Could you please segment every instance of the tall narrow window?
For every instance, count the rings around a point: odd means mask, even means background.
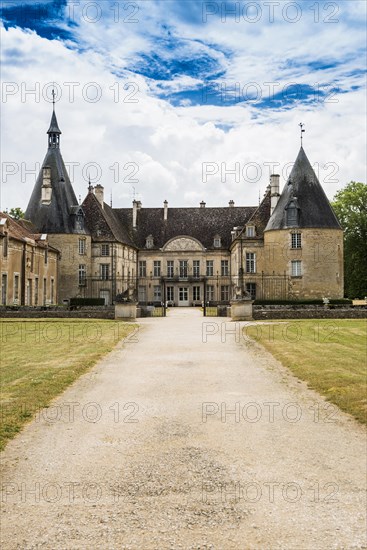
[[[228,276],[229,274],[229,261],[227,260],[221,260],[221,276]]]
[[[300,249],[301,247],[301,233],[292,233],[291,236],[291,248],[294,249]]]
[[[214,301],[214,286],[212,285],[207,285],[206,290],[206,301],[209,302]]]
[[[161,275],[161,262],[159,261],[154,261],[153,268],[153,273],[154,277],[160,277]]]
[[[200,277],[200,261],[198,260],[194,260],[193,263],[193,277],[198,278]]]
[[[54,304],[54,280],[55,279],[51,278],[51,304]]]
[[[78,279],[79,277],[79,286],[85,286],[86,282],[86,265],[84,264],[79,264]]]
[[[48,250],[49,249],[45,248],[44,257],[44,263],[47,264],[48,262]]]
[[[146,277],[146,261],[139,261],[139,277]]]
[[[249,273],[255,273],[256,271],[256,254],[252,252],[248,252],[247,254],[246,252],[246,272]]]
[[[229,285],[222,285],[221,288],[221,301],[228,301],[229,299]]]
[[[186,260],[181,260],[179,263],[179,269],[180,277],[183,278],[187,278],[188,274],[188,261]]]
[[[109,264],[100,264],[100,276],[102,280],[109,280]]]
[[[19,276],[20,275],[16,274],[14,276],[14,302],[17,303],[19,299]]]
[[[166,295],[167,301],[172,302],[174,302],[174,287],[172,286],[167,286],[166,291]]]
[[[3,257],[7,257],[8,255],[8,235],[5,235],[4,239],[3,240]]]
[[[214,261],[212,260],[207,260],[206,263],[206,275],[209,276],[213,276],[214,270]]]
[[[169,278],[173,278],[174,276],[174,261],[172,260],[168,260],[167,263],[167,277]]]
[[[200,286],[193,286],[193,301],[200,301]]]
[[[302,264],[300,260],[295,260],[291,262],[291,272],[292,276],[297,277],[301,276],[302,274]]]
[[[79,255],[84,255],[86,251],[86,240],[84,239],[79,239],[78,243],[78,247]]]
[[[47,301],[47,280],[45,277],[43,280],[43,305],[46,305]]]
[[[39,290],[39,281],[38,277],[35,277],[34,284],[35,284],[34,289],[34,305],[37,306],[38,306]]]
[[[153,289],[154,301],[161,301],[161,286],[159,285],[155,285]]]

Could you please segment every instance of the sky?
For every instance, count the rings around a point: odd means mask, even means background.
[[[282,187],[300,148],[300,123],[304,123],[303,146],[329,199],[350,181],[366,181],[366,2],[362,0],[314,1],[261,0],[255,1],[158,0],[108,1],[58,0],[1,1],[1,185],[0,208],[26,207],[47,149],[47,132],[52,112],[52,88],[56,92],[55,108],[61,132],[61,149],[77,197],[83,199],[87,191],[88,179],[105,187],[105,201],[116,207],[128,207],[135,197],[145,206],[160,207],[166,199],[171,207],[196,206],[203,200],[210,206],[225,206],[232,198],[236,205],[256,205],[265,192],[271,173],[280,173]]]

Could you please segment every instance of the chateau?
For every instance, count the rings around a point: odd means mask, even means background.
[[[141,202],[134,200],[131,208],[113,208],[104,201],[103,185],[90,186],[82,205],[78,203],[62,158],[60,147],[61,132],[53,109],[48,135],[48,149],[26,211],[26,219],[31,222],[34,233],[41,234],[51,250],[59,250],[57,292],[57,303],[64,303],[73,297],[103,297],[107,306],[120,294],[136,299],[142,304],[166,302],[176,306],[201,305],[204,300],[211,304],[228,304],[239,287],[256,299],[281,300],[343,297],[343,232],[302,146],[299,152],[290,175],[281,191],[279,175],[271,175],[269,185],[259,206],[238,206],[232,201],[225,207],[208,208],[203,201],[198,208],[170,208],[166,200],[160,208],[144,208]],[[6,302],[13,303],[13,296],[8,292]]]

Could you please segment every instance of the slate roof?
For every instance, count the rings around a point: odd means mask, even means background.
[[[202,243],[205,248],[214,250],[214,237],[218,234],[221,238],[221,248],[228,249],[232,241],[231,232],[234,227],[243,227],[257,207],[246,207],[188,208],[168,208],[167,221],[164,220],[164,207],[160,208],[141,208],[137,214],[137,229],[132,229],[132,209],[113,209],[114,215],[121,225],[125,225],[131,240],[138,248],[145,248],[146,239],[149,235],[153,236],[154,244],[153,249],[160,249],[172,238],[185,235],[195,238]]]
[[[269,186],[260,204],[248,221],[246,225],[251,225],[255,226],[255,231],[256,233],[254,237],[246,237],[246,229],[245,227],[239,236],[241,239],[256,240],[260,240],[264,238],[264,231],[270,217],[271,205],[271,191]]]
[[[52,133],[56,133],[60,134],[62,133],[59,128],[55,112],[54,110],[51,119],[50,126],[47,132],[48,134]]]
[[[286,228],[286,214],[285,209],[292,198],[296,198],[299,209],[299,223],[297,227],[302,228],[327,228],[342,229],[334,213],[323,189],[305,153],[303,147],[301,147],[287,182],[284,187],[276,207],[266,226],[265,231],[284,229]]]
[[[25,217],[32,221],[38,232],[45,233],[78,233],[82,234],[86,231],[75,229],[73,207],[78,206],[78,202],[72,187],[59,147],[52,147],[48,149],[25,213]],[[42,204],[41,199],[43,176],[43,167],[51,167],[51,180],[52,190],[51,203],[48,205]]]
[[[124,220],[120,220],[116,215],[116,211],[105,203],[103,209],[93,192],[89,192],[83,202],[82,207],[85,214],[86,225],[94,241],[117,241],[134,247],[134,243],[130,237],[129,232]]]
[[[57,251],[57,249],[49,245],[48,244],[47,240],[41,240],[42,233],[38,233],[35,228],[29,220],[22,219],[18,220],[13,219],[10,215],[6,213],[0,212],[0,218],[6,218],[7,220],[9,231],[8,235],[12,238],[22,242],[27,242],[32,241],[36,242],[38,246],[51,249]]]

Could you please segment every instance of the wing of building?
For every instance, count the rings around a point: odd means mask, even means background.
[[[58,286],[58,301],[62,302],[78,296],[103,298],[106,304],[112,304],[118,295],[136,299],[142,304],[167,302],[179,306],[201,305],[204,300],[211,304],[228,304],[238,289],[258,299],[343,298],[343,232],[302,146],[289,177],[280,193],[279,175],[272,175],[259,206],[237,206],[233,200],[225,207],[208,208],[204,201],[196,208],[170,208],[166,200],[160,208],[145,208],[140,201],[134,200],[131,208],[113,208],[104,201],[103,185],[90,186],[82,205],[78,204],[62,158],[60,147],[60,130],[53,110],[48,136],[48,149],[25,214],[39,233],[47,233],[49,244],[60,251]]]

